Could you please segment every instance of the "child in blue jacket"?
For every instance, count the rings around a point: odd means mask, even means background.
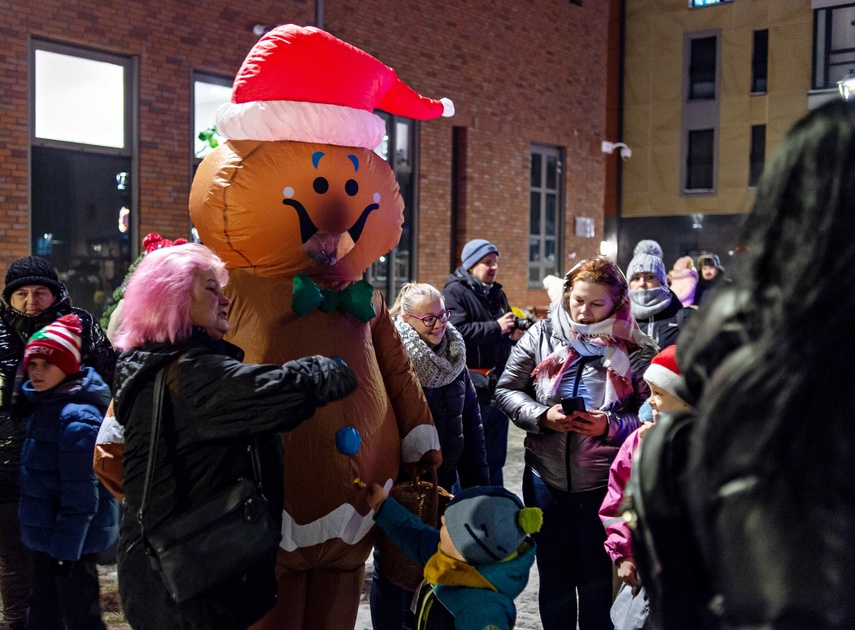
[[[376,483],[369,487],[368,502],[374,511],[376,524],[409,556],[424,566],[425,581],[417,594],[416,615],[417,628],[429,630],[449,629],[462,630],[507,630],[514,627],[516,615],[514,600],[525,588],[535,556],[536,545],[528,535],[539,530],[542,523],[542,511],[537,508],[526,508],[517,496],[500,486],[479,486],[468,488],[456,494],[446,507],[440,531],[425,524],[393,499],[388,498],[385,490]]]
[[[100,591],[96,563],[97,554],[114,542],[118,534],[118,507],[115,500],[97,479],[92,468],[93,451],[98,431],[111,397],[110,390],[94,369],[80,366],[80,320],[74,314],[61,317],[32,336],[25,349],[24,364],[29,379],[23,386],[24,395],[35,405],[29,421],[22,454],[19,514],[24,544],[34,551],[34,578],[28,618],[29,628],[105,628],[100,612]]]

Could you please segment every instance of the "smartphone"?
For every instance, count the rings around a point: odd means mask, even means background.
[[[562,409],[565,415],[569,415],[576,411],[586,411],[586,407],[584,399],[580,397],[572,397],[570,398],[566,398],[561,400]]]

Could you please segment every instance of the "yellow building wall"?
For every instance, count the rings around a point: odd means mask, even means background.
[[[736,0],[732,3],[689,9],[687,0],[627,0],[626,11],[623,141],[631,147],[633,156],[622,165],[622,217],[672,216],[694,214],[727,214],[748,212],[754,199],[754,189],[748,186],[751,125],[766,124],[766,164],[791,126],[807,112],[812,68],[813,14],[809,0]],[[684,34],[707,31],[720,31],[719,114],[716,192],[712,194],[683,194],[681,160],[684,59]],[[762,95],[750,95],[753,31],[769,30],[767,92]]]

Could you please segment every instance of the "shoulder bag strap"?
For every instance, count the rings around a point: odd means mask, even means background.
[[[157,372],[154,384],[154,389],[152,415],[152,421],[150,435],[150,441],[144,488],[138,515],[138,520],[141,534],[144,539],[144,517],[145,511],[148,505],[154,469],[160,425],[162,414],[163,398],[165,390],[165,375],[166,367]]]

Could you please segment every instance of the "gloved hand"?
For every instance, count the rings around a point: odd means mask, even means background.
[[[358,384],[354,373],[343,360],[324,357],[319,355],[310,357],[316,364],[317,385],[316,394],[321,404],[325,404],[342,398],[354,390]]]
[[[55,558],[51,558],[51,572],[55,577],[66,578],[70,577],[74,565],[74,561],[64,560],[60,560]]]

